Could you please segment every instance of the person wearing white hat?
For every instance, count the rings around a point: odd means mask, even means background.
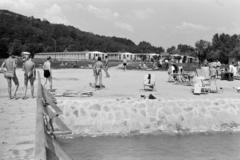
[[[24,62],[23,67],[24,73],[24,77],[25,93],[23,99],[24,99],[28,98],[26,97],[28,82],[29,80],[31,88],[31,94],[33,99],[34,97],[34,82],[36,78],[36,75],[35,64],[32,60],[33,56],[32,58],[32,55],[30,55],[30,52],[27,57],[27,60]]]

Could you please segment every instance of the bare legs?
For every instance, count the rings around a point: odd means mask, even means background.
[[[14,93],[14,98],[16,98],[17,94],[16,96],[19,86],[19,84],[16,84],[16,87]]]
[[[7,78],[8,87],[8,91],[9,99],[16,98],[16,96],[19,86],[18,81],[15,80],[14,82],[16,87],[14,93],[13,98],[12,95],[12,79],[11,78]]]
[[[126,65],[124,65],[124,71],[126,71]]]
[[[26,99],[27,97],[26,98],[27,90],[28,83],[25,83],[25,90],[23,99]]]
[[[48,77],[50,78],[46,78],[45,81],[44,86],[48,85],[47,84],[47,81],[49,81],[49,87],[51,91],[52,89],[52,77]]]
[[[94,77],[95,75],[95,85],[96,87],[98,83],[97,83],[99,80],[99,86],[102,86],[102,72],[100,72],[97,76],[95,73]]]
[[[105,70],[106,76],[108,79],[110,76],[108,72],[108,67],[105,67],[104,72]]]
[[[12,99],[11,90],[12,85],[11,80],[10,78],[7,78],[8,87],[8,91],[9,99]]]
[[[31,95],[33,99],[34,97],[34,83],[29,84],[31,85]]]
[[[30,81],[31,93],[32,98],[34,98],[34,79],[28,79],[30,80],[26,79],[28,80],[25,79],[25,90],[23,99],[26,99],[27,98],[26,93],[27,95],[28,81]]]

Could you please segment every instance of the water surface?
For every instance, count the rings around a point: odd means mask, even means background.
[[[81,137],[72,139],[60,140],[60,142],[66,152],[75,160],[82,160],[80,159],[89,160],[161,160],[159,159],[168,160],[240,160],[240,134],[219,133],[221,134],[200,135],[202,134],[190,135],[179,136],[173,135],[142,135],[123,137],[110,136],[90,137]]]

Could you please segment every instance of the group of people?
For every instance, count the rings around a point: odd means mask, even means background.
[[[6,78],[8,86],[8,91],[9,99],[18,99],[17,94],[17,93],[19,86],[19,81],[16,73],[17,63],[17,59],[14,55],[10,53],[8,58],[5,60],[4,61],[1,66],[1,70],[4,74],[5,79]],[[31,95],[33,99],[34,97],[34,84],[36,77],[36,67],[34,62],[33,61],[33,55],[28,52],[23,52],[23,64],[22,68],[24,73],[24,96],[21,98],[26,99],[27,97],[28,82],[29,84],[30,82],[31,91]],[[50,83],[50,90],[52,87],[52,83],[50,61],[51,58],[47,58],[49,59],[44,63],[43,67],[44,71],[44,76],[46,79],[46,83],[45,81],[45,85],[48,80]],[[12,81],[15,85],[15,89],[13,95],[12,94]]]
[[[168,73],[169,77],[168,80],[169,82],[173,81],[177,82],[177,81],[181,82],[185,81],[185,80],[182,74],[183,74],[183,68],[182,66],[178,66],[174,63],[169,63]]]

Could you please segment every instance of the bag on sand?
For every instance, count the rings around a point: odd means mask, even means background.
[[[14,76],[14,72],[12,71],[6,71],[4,74],[5,77],[8,78],[13,78]]]

